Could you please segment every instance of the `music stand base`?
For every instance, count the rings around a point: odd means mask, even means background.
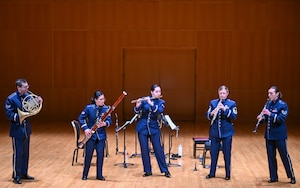
[[[122,154],[122,156],[124,152],[119,151],[115,153],[117,154],[115,155]]]
[[[167,165],[168,167],[173,166],[181,167],[181,165],[179,164],[167,163]]]
[[[122,165],[123,165],[124,168],[127,168],[128,165],[132,165],[131,166],[135,164],[132,163],[118,163],[113,166]]]
[[[141,156],[141,154],[132,154],[129,158],[138,157],[136,156]]]

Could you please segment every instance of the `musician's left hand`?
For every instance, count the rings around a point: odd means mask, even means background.
[[[267,109],[264,108],[262,111],[262,115],[263,114],[270,116],[271,114],[271,112]]]
[[[219,105],[218,103],[218,108],[224,111],[226,110],[226,108],[221,102]]]
[[[42,96],[38,96],[39,103],[42,103],[43,101],[44,100],[40,97]]]
[[[263,114],[259,114],[257,117],[257,120],[261,120],[263,118]]]
[[[147,102],[150,106],[152,106],[155,104],[150,100],[152,99],[148,96],[144,98],[145,102],[146,100]]]
[[[97,126],[99,127],[97,128],[104,127],[106,126],[106,122],[100,121],[101,122],[98,122]]]

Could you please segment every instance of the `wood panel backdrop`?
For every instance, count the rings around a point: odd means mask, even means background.
[[[123,120],[132,107],[131,100],[149,94],[150,85],[154,83],[162,84],[163,96],[167,103],[166,113],[170,114],[175,120],[190,120],[198,122],[207,122],[205,115],[210,99],[217,97],[217,89],[222,83],[230,88],[230,97],[237,101],[239,113],[237,122],[256,123],[255,118],[265,103],[267,96],[267,89],[272,85],[277,85],[283,93],[283,98],[289,105],[289,122],[297,122],[298,113],[300,84],[299,80],[300,52],[300,2],[296,0],[223,0],[212,1],[206,0],[83,0],[0,0],[0,59],[1,65],[0,98],[3,105],[7,96],[15,90],[14,81],[21,76],[27,79],[33,92],[42,96],[44,100],[43,110],[34,118],[47,121],[69,121],[77,117],[84,106],[88,103],[95,90],[101,90],[106,94],[107,104],[112,104],[124,89],[129,91],[125,101],[115,110]],[[139,56],[139,62],[129,62],[130,67],[126,66],[126,57],[133,57],[126,52],[135,52],[133,58]],[[192,51],[185,59],[176,60],[177,55],[188,50]],[[4,108],[0,108],[1,120],[5,119]],[[180,108],[189,109],[180,113]],[[177,79],[183,76],[187,79]],[[167,55],[160,55],[165,51]]]

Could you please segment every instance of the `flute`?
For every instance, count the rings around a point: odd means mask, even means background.
[[[131,103],[135,103],[140,99],[145,100],[145,97],[141,97],[143,98],[136,99],[131,101]],[[162,95],[158,97],[151,97],[150,100],[157,99],[158,98],[162,98]]]
[[[260,122],[264,119],[262,112],[266,107],[269,100],[268,98],[267,101],[264,106],[260,114],[261,117],[259,118],[257,122],[253,131],[251,132],[256,133],[257,133],[259,126]]]

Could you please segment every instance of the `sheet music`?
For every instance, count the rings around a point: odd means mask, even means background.
[[[116,132],[118,132],[123,129],[127,127],[126,126],[131,124],[138,118],[139,114],[135,114],[130,121],[126,121],[125,124],[120,127],[116,129]]]
[[[164,115],[165,118],[168,124],[172,130],[177,130],[178,128],[171,119],[169,115]]]

